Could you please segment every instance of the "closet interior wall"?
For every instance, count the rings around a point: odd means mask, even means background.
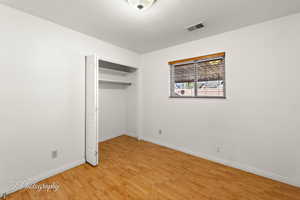
[[[99,132],[99,142],[111,139],[125,134],[130,136],[137,137],[136,133],[137,101],[137,72],[123,72],[114,70],[106,69],[99,67]],[[115,81],[118,83],[113,83]]]

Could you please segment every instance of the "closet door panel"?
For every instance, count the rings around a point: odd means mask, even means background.
[[[97,166],[99,161],[98,154],[98,60],[97,56],[93,55],[94,56],[87,56],[86,59],[86,115],[86,161],[90,164],[94,166]]]

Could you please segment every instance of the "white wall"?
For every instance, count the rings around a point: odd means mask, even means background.
[[[126,119],[127,115],[127,99],[126,86],[119,85],[115,84],[104,83],[100,83],[99,88],[99,141],[104,141],[127,133],[127,123]]]
[[[0,194],[8,191],[15,182],[26,180],[30,178],[42,177],[70,166],[80,163],[84,158],[84,56],[89,54],[96,53],[103,59],[131,66],[138,67],[140,57],[135,53],[120,48],[84,35],[46,21],[4,6],[0,5],[0,76],[0,111],[0,158]],[[57,148],[60,156],[52,161],[50,151]]]
[[[298,14],[214,36],[204,39],[157,51],[143,55],[143,96],[143,138],[150,141],[165,145],[204,157],[266,176],[300,186],[300,161],[299,157],[300,125],[300,88],[299,79],[300,69],[298,60],[300,43],[300,14]],[[169,72],[168,61],[216,53],[226,51],[226,65],[227,99],[169,99]],[[162,129],[163,135],[158,135],[158,129]],[[217,153],[217,147],[221,147],[221,152]]]
[[[139,117],[138,113],[141,108],[139,104],[140,100],[141,101],[139,97],[141,92],[141,68],[140,68],[135,72],[131,73],[127,75],[128,80],[133,84],[131,86],[126,88],[126,92],[127,98],[126,96],[127,102],[127,107],[126,105],[127,110],[126,115],[127,132],[126,134],[130,136],[138,138],[140,133],[139,126]]]

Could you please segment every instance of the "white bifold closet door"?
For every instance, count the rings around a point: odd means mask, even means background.
[[[98,98],[98,71],[99,73],[98,64],[98,60],[97,56],[93,55],[86,57],[86,84],[86,112],[86,141],[85,139],[86,145],[86,162],[94,166],[97,166],[99,161],[98,154]]]

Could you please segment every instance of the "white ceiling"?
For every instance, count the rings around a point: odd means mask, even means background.
[[[90,35],[119,46],[125,48],[141,53],[147,52],[198,39],[249,25],[298,12],[300,12],[300,0],[158,0],[154,7],[144,12],[141,12],[129,7],[125,0],[0,0],[0,2],[7,5],[37,16],[44,18],[77,31]],[[203,22],[206,28],[193,32],[189,32],[184,29],[188,26]]]

